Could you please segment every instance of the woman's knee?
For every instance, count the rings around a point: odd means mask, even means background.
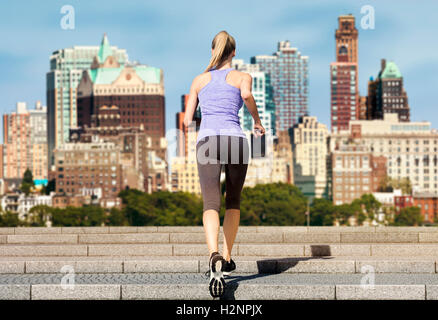
[[[235,194],[226,194],[226,195],[225,199],[226,209],[235,209],[240,210],[240,193],[239,195]]]
[[[203,212],[207,211],[208,210],[214,210],[218,212],[219,212],[221,207],[220,198],[218,199],[204,199],[203,206]]]

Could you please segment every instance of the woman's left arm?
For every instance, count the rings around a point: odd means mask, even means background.
[[[187,128],[193,120],[193,116],[195,111],[198,104],[198,91],[197,91],[199,75],[193,81],[190,89],[189,96],[187,103],[187,108],[185,114],[184,120],[184,124]]]

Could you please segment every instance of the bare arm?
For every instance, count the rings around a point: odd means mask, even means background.
[[[197,76],[193,81],[190,89],[189,96],[187,103],[187,108],[185,114],[184,120],[184,124],[187,128],[193,120],[193,116],[195,111],[198,104],[198,84],[199,76]]]

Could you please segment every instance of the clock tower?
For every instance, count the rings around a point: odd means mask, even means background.
[[[338,28],[335,33],[336,45],[336,62],[347,62],[358,63],[358,31],[355,26],[355,20],[354,16],[350,15],[343,15],[338,18]]]

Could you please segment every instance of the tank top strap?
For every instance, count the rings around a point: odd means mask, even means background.
[[[227,68],[229,69],[217,70],[212,70],[210,71],[211,75],[211,81],[223,82],[227,81],[225,80],[227,75],[233,68]]]

